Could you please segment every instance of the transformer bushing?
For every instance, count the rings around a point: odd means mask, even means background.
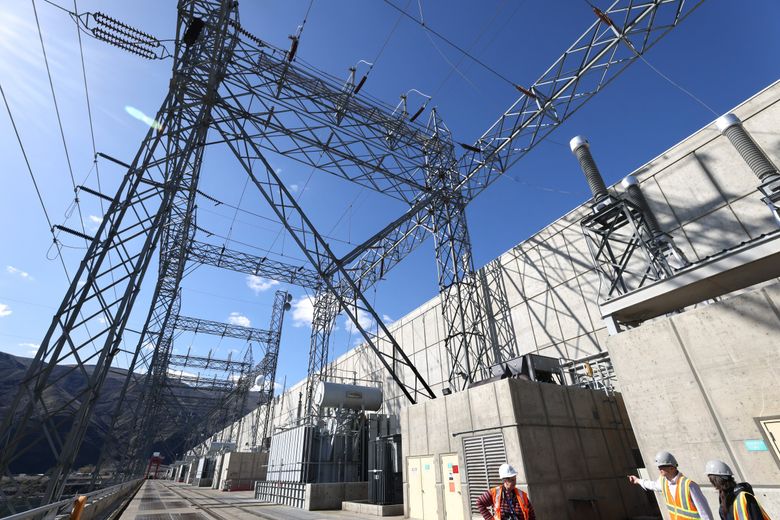
[[[691,264],[687,259],[684,254],[675,244],[672,238],[661,230],[659,222],[651,208],[640,187],[638,180],[633,175],[629,175],[621,181],[621,185],[624,189],[626,198],[636,205],[643,215],[651,236],[648,242],[653,249],[655,254],[664,257],[673,270],[679,270]]]
[[[570,147],[580,164],[593,195],[592,213],[581,220],[581,224],[594,265],[602,281],[600,294],[605,301],[633,291],[645,285],[670,276],[677,270],[689,264],[683,254],[674,244],[670,236],[663,233],[657,220],[640,189],[635,178],[629,176],[622,182],[626,192],[626,197],[616,198],[610,195],[592,156],[588,142],[584,137],[578,136],[571,140]]]
[[[582,136],[577,136],[570,140],[570,148],[572,152],[576,157],[585,176],[593,197],[594,207],[596,211],[603,207],[610,202],[608,191],[601,174],[592,156],[588,140]]]
[[[744,128],[740,119],[731,112],[718,118],[715,123],[719,131],[726,136],[761,182],[758,188],[764,196],[762,200],[768,207],[772,213],[777,224],[780,225],[780,172],[752,137]]]

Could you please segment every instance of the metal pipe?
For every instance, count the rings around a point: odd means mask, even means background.
[[[577,158],[581,168],[584,173],[595,202],[599,202],[608,196],[607,188],[596,164],[590,152],[589,143],[585,137],[581,136],[577,136],[570,140],[570,147],[572,152]]]
[[[621,185],[625,190],[629,200],[639,207],[644,217],[648,227],[653,237],[661,235],[662,233],[659,223],[654,213],[651,209],[645,197],[640,188],[639,183],[633,175],[629,175],[622,180]]]
[[[719,131],[728,138],[752,170],[763,183],[771,177],[780,176],[778,170],[752,137],[745,130],[740,119],[734,114],[728,113],[718,118],[715,123]]]

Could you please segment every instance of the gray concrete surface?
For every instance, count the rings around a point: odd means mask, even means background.
[[[624,381],[623,396],[644,460],[651,462],[656,452],[663,449],[675,454],[684,473],[700,483],[712,506],[716,505],[717,497],[704,472],[705,461],[716,458],[726,461],[737,474],[737,479],[749,481],[754,487],[757,496],[771,517],[780,517],[780,467],[771,449],[771,444],[756,419],[780,415],[780,311],[780,282],[729,299],[658,320],[608,338],[607,345],[617,372]],[[761,441],[770,446],[766,451],[751,451],[752,441]],[[657,478],[657,471],[651,468],[651,475]]]
[[[226,492],[192,487],[184,484],[160,480],[149,480],[144,483],[141,489],[122,514],[118,520],[152,520],[146,515],[156,515],[155,520],[175,519],[200,520],[338,520],[376,520],[376,516],[344,511],[307,511],[290,507],[260,503],[254,499],[252,491]],[[392,520],[400,520],[401,516],[385,517]]]
[[[496,259],[511,311],[507,318],[516,337],[518,354],[534,352],[544,355],[574,359],[605,350],[606,331],[598,310],[599,280],[593,267],[578,221],[588,212],[584,203],[530,237],[518,237],[519,244]],[[721,250],[757,237],[776,228],[756,189],[758,181],[725,137],[721,136],[712,123],[632,172],[636,176],[664,231],[671,235],[690,260],[696,261]],[[437,394],[441,395],[447,375],[441,312],[437,295],[388,327]],[[776,82],[734,109],[748,130],[776,163],[780,162],[780,82]],[[384,413],[396,414],[407,401],[368,348],[363,344],[335,359],[335,372],[354,374],[355,378],[380,382],[385,393]],[[305,391],[305,380],[293,385],[275,402],[275,426],[286,424],[297,412],[299,392]],[[244,432],[236,445],[243,446],[248,442],[254,416],[253,412],[244,417],[242,427],[233,429]],[[570,174],[573,181],[587,186],[573,157]],[[610,143],[593,143],[595,156],[609,153]]]
[[[410,482],[407,467],[409,457],[433,456],[436,482],[436,509],[440,518],[444,518],[447,477],[442,474],[441,455],[457,453],[460,469],[462,489],[461,504],[464,518],[471,518],[472,476],[465,463],[464,440],[497,433],[502,435],[507,459],[519,471],[518,485],[527,491],[539,518],[581,520],[581,507],[597,513],[596,518],[622,520],[658,512],[642,490],[629,486],[625,475],[637,472],[631,450],[637,446],[620,395],[609,396],[599,391],[512,379],[508,379],[477,387],[445,397],[404,408],[401,417],[404,463],[405,513],[409,515]],[[487,488],[475,489],[479,494]]]

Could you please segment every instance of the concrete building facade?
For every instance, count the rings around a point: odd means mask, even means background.
[[[579,222],[591,209],[584,203],[494,260],[488,268],[500,270],[510,309],[508,318],[517,341],[517,354],[533,353],[571,360],[606,351],[613,356],[617,377],[644,461],[651,461],[656,450],[668,448],[676,452],[692,476],[702,480],[703,459],[719,456],[733,463],[743,478],[753,479],[767,490],[779,483],[778,462],[770,455],[747,455],[739,445],[740,441],[761,439],[755,417],[780,416],[780,390],[769,382],[776,380],[780,326],[776,286],[667,318],[659,318],[611,337],[600,315],[600,285]],[[633,172],[664,230],[693,263],[776,230],[777,226],[757,191],[758,180],[726,138],[711,123]],[[388,327],[439,397],[447,386],[447,365],[439,300],[437,296]],[[775,83],[732,110],[775,164],[780,164],[780,82]],[[382,387],[386,399],[381,412],[397,417],[407,414],[405,398],[364,344],[344,354],[333,362],[333,373],[349,382]],[[301,381],[276,399],[273,412],[275,428],[289,423],[297,416],[306,381]],[[685,417],[675,411],[668,422],[679,421],[679,436],[662,434],[657,412],[647,414],[649,403],[667,398],[677,405],[697,409]],[[685,382],[695,404],[661,393],[660,382],[670,372]],[[248,445],[254,413],[242,419],[240,439],[233,439],[241,447]],[[780,516],[780,502],[773,498],[770,515]],[[572,177],[580,174],[572,157]],[[707,440],[697,445],[696,434]],[[648,349],[647,344],[659,345],[658,350]],[[721,350],[707,350],[721,344]]]

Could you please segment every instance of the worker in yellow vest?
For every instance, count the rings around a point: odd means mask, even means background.
[[[670,452],[662,451],[656,455],[655,461],[661,475],[656,481],[638,478],[632,475],[628,477],[630,482],[650,491],[660,491],[663,495],[670,520],[690,520],[694,519],[707,520],[713,520],[712,512],[698,485],[678,471],[678,464],[674,456]]]
[[[757,501],[753,493],[752,487],[747,482],[736,483],[731,469],[726,463],[719,460],[710,460],[705,467],[705,471],[710,481],[719,493],[720,505],[719,512],[721,520],[770,520],[770,518]]]
[[[478,510],[485,520],[536,520],[535,513],[527,494],[523,491],[516,487],[516,481],[517,471],[510,465],[505,463],[499,467],[499,476],[502,480],[502,484],[486,491],[477,499],[476,504]]]

